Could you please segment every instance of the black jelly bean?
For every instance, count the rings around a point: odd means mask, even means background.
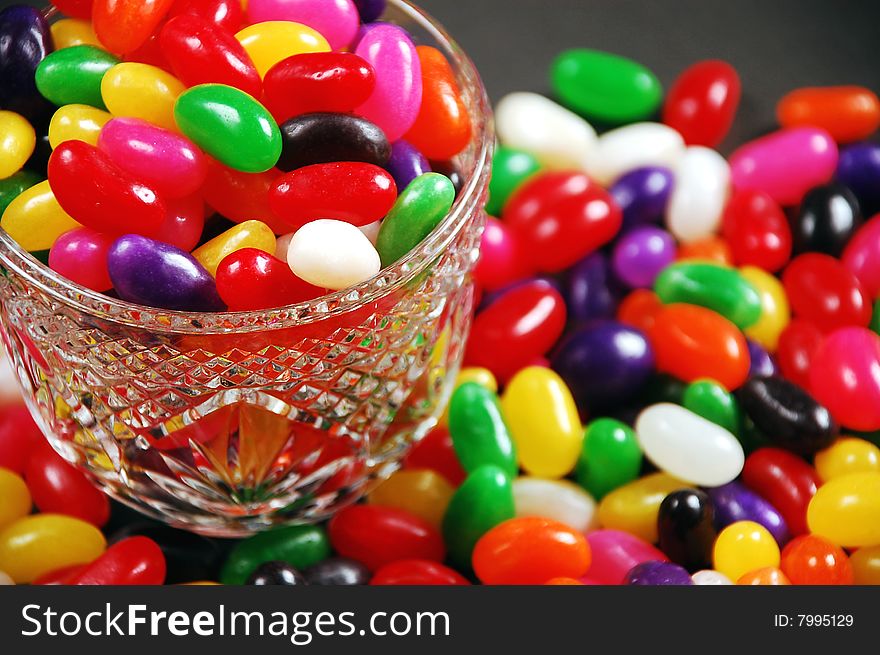
[[[310,567],[304,573],[306,579],[310,585],[335,586],[348,586],[365,585],[369,583],[371,576],[369,569],[359,562],[346,558],[329,558]]]
[[[674,562],[692,571],[711,568],[713,546],[717,535],[714,523],[714,507],[710,496],[701,490],[689,488],[672,492],[665,497],[660,506],[658,516],[659,548]]]
[[[347,114],[331,113],[313,113],[293,117],[281,126],[283,149],[277,167],[285,172],[309,165],[342,161],[371,163],[380,166],[387,164],[391,153],[391,147],[383,131],[368,120]]]
[[[854,193],[848,187],[835,183],[814,187],[804,197],[797,214],[792,221],[792,230],[794,250],[796,254],[807,252],[819,252],[838,257],[863,221],[858,201]]]
[[[252,575],[247,579],[246,584],[256,586],[278,585],[283,586],[295,586],[308,584],[304,576],[296,569],[288,563],[281,561],[271,561],[260,565]]]

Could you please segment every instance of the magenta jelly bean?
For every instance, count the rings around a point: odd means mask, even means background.
[[[676,259],[676,244],[674,238],[665,230],[652,226],[645,226],[633,229],[618,240],[613,251],[613,269],[618,278],[632,288],[648,288],[653,286],[655,279],[660,272]]]
[[[872,298],[880,297],[880,214],[860,227],[846,247],[842,256],[842,260],[847,269],[856,276],[867,294]]]
[[[61,235],[55,242],[49,252],[49,267],[76,283],[98,292],[103,292],[111,289],[113,285],[110,279],[107,263],[107,255],[115,238],[98,232],[90,228],[78,228]]]
[[[589,578],[596,583],[608,585],[623,585],[626,574],[636,565],[651,561],[668,562],[668,557],[654,546],[634,535],[627,532],[610,529],[602,529],[587,533],[587,540],[590,546],[592,561],[588,574]]]
[[[98,148],[106,153],[116,165],[142,181],[149,184],[166,198],[179,198],[193,194],[200,189],[207,176],[207,166],[204,154],[190,141],[184,137],[141,120],[132,118],[113,118],[102,128],[98,141]]]
[[[345,48],[352,44],[359,27],[359,12],[352,0],[250,0],[247,5],[247,15],[251,23],[258,23],[270,21],[291,21],[311,27],[325,37],[332,49],[337,50]]]
[[[380,127],[385,133],[390,142],[396,141],[410,130],[418,116],[422,98],[422,87],[421,66],[415,47],[406,31],[394,25],[380,24],[371,28],[358,43],[355,53],[372,65],[376,76],[376,86],[369,100],[357,109],[356,113],[366,118]]]
[[[837,146],[828,132],[820,128],[801,127],[781,130],[747,143],[736,150],[730,157],[731,176],[735,190],[753,190],[764,191],[780,204],[790,206],[798,204],[809,189],[829,181],[836,170],[839,155]]]
[[[487,224],[481,240],[480,255],[474,273],[475,279],[482,289],[489,291],[499,290],[530,275],[531,271],[527,267],[525,259],[522,255],[521,248],[516,236],[503,222],[491,217],[487,217]]]

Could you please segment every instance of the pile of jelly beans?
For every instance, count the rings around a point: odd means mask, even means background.
[[[53,4],[68,16],[49,25],[38,9],[16,4],[0,12],[0,225],[23,247],[60,274],[85,287],[145,306],[187,311],[258,310],[304,301],[363,282],[408,254],[438,225],[452,207],[460,179],[451,160],[472,141],[472,125],[451,65],[437,48],[417,44],[405,28],[381,21],[385,0],[252,0],[244,10],[239,0],[62,0]]]

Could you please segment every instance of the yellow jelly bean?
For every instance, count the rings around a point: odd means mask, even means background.
[[[880,545],[875,546],[860,548],[851,555],[849,560],[853,570],[855,585],[880,585]]]
[[[79,140],[96,146],[102,128],[113,117],[110,113],[90,106],[78,104],[71,104],[59,108],[52,117],[48,132],[50,145],[53,149],[63,142],[71,140]]]
[[[750,521],[739,521],[729,525],[720,532],[715,542],[713,556],[714,568],[733,580],[739,580],[747,573],[767,567],[778,567],[780,563],[780,552],[777,543],[768,530],[758,523]]]
[[[255,248],[274,255],[276,244],[276,239],[272,230],[264,222],[253,220],[240,223],[199,247],[192,254],[212,276],[216,275],[217,268],[223,259],[234,252],[246,248]]]
[[[55,514],[40,514],[20,519],[0,531],[0,569],[8,573],[16,583],[28,583],[52,571],[92,562],[102,554],[106,545],[105,537],[96,527],[79,519]]]
[[[541,367],[529,367],[522,370],[511,379],[502,397],[502,408],[515,444],[521,466],[532,476],[555,479],[563,477],[574,468],[581,450],[584,432],[572,395],[562,379],[552,370]]]
[[[261,77],[264,77],[270,68],[280,61],[294,55],[304,53],[329,52],[330,48],[325,38],[315,30],[299,23],[284,21],[269,21],[254,24],[238,32],[235,36],[251,57]]]
[[[369,503],[403,510],[420,517],[436,527],[440,526],[447,506],[454,492],[452,485],[442,476],[431,470],[423,469],[397,471],[373,490],[368,496]]]
[[[747,336],[762,346],[771,353],[776,351],[778,345],[779,337],[790,322],[790,309],[786,293],[779,279],[759,268],[751,266],[747,266],[740,269],[741,276],[756,289],[760,297],[762,310],[761,317],[758,321],[744,331]]]
[[[56,50],[78,45],[90,45],[104,49],[96,35],[89,21],[76,19],[62,19],[52,24],[50,28]]]
[[[853,473],[880,471],[880,448],[868,441],[852,437],[844,437],[837,440],[828,448],[816,454],[814,462],[815,467],[821,480],[826,482],[834,478]]]
[[[834,478],[821,486],[810,502],[807,513],[807,521],[810,531],[846,548],[880,545],[880,472],[852,473]]]
[[[110,113],[116,116],[140,118],[162,128],[178,131],[173,115],[173,110],[176,99],[185,89],[184,85],[173,76],[157,67],[141,63],[125,62],[116,65],[109,69],[102,79],[101,88],[102,98]]]
[[[17,113],[9,111],[0,111],[0,179],[8,178],[18,172],[33,154],[36,143],[36,137],[34,129],[26,119]]]
[[[658,539],[657,519],[660,506],[664,498],[671,492],[692,486],[663,472],[650,474],[617,488],[603,497],[598,508],[598,520],[600,525],[605,528],[621,530],[635,535],[650,543],[655,543]]]
[[[0,221],[0,225],[24,250],[37,251],[49,249],[58,237],[68,231],[81,226],[60,207],[47,181],[43,181],[27,190],[15,198],[5,211]]]
[[[32,504],[30,493],[27,486],[21,477],[8,469],[0,468],[0,529],[29,514]]]

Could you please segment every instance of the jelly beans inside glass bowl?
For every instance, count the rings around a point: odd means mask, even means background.
[[[0,230],[0,303],[2,334],[30,408],[53,447],[113,497],[169,524],[212,535],[243,536],[281,523],[318,521],[365,494],[371,483],[393,472],[413,441],[434,426],[459,368],[472,314],[473,288],[468,275],[477,258],[494,141],[488,99],[472,63],[434,20],[402,0],[390,0],[383,19],[404,26],[420,44],[433,45],[446,55],[457,77],[473,126],[473,140],[454,161],[465,182],[450,213],[415,250],[365,283],[308,302],[277,309],[243,313],[192,313],[154,309],[123,302],[74,284],[28,255],[6,232]]]

